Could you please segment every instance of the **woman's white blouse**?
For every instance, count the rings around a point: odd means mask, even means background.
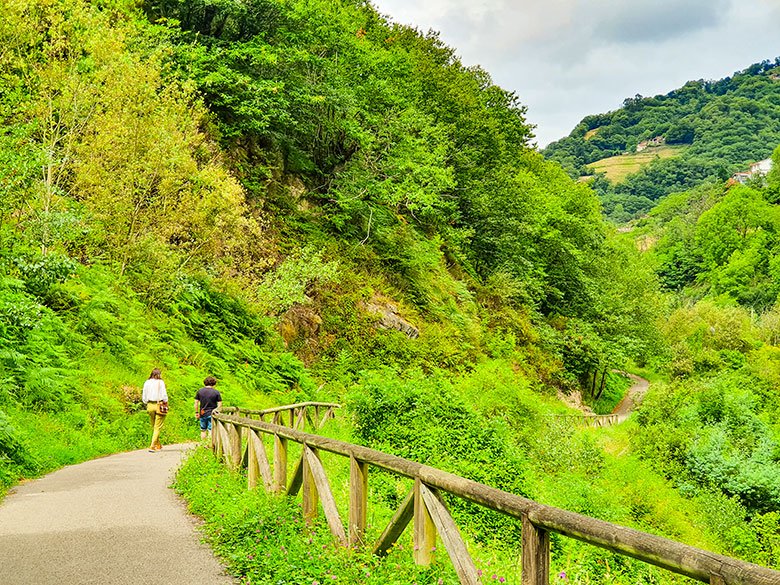
[[[150,401],[168,401],[168,399],[165,384],[162,380],[156,379],[147,379],[143,387],[142,399],[144,404]]]

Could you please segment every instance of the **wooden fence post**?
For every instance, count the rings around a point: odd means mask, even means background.
[[[212,441],[212,447],[215,457],[219,460],[221,454],[220,435],[220,427],[221,423],[216,420],[213,421],[211,437]]]
[[[549,585],[550,546],[549,533],[533,524],[525,513],[522,518],[522,574],[521,581],[522,585]]]
[[[316,449],[311,449],[304,443],[304,451],[302,459],[303,467],[302,489],[303,505],[303,513],[304,519],[307,524],[313,523],[317,515],[318,495],[311,467],[306,456],[306,452],[309,451],[316,457],[317,453]]]
[[[288,456],[287,439],[283,438],[278,435],[274,434],[274,447],[273,486],[274,491],[278,493],[283,493],[287,488],[287,474]]]
[[[230,443],[229,447],[230,451],[230,464],[232,469],[239,469],[242,460],[241,429],[237,424],[229,424]]]
[[[220,442],[221,448],[222,458],[229,466],[230,462],[230,435],[227,423],[223,423],[220,428]]]
[[[304,452],[304,455],[308,469],[311,473],[313,482],[327,522],[332,534],[342,546],[347,546],[348,542],[343,523],[339,514],[336,502],[324,469],[316,450],[307,447]]]
[[[368,463],[360,461],[351,456],[350,459],[350,494],[349,517],[349,542],[350,546],[354,546],[362,544],[366,528],[367,512],[368,480]]]
[[[460,585],[479,585],[481,581],[476,567],[469,553],[466,545],[444,501],[436,489],[429,488],[424,484],[420,484],[420,492],[423,500],[448,554],[459,579]]]
[[[248,489],[253,490],[257,485],[257,480],[260,473],[255,444],[251,436],[255,434],[253,430],[249,429],[247,431],[247,456],[248,460],[247,469],[247,475]]]
[[[416,477],[414,489],[414,560],[417,565],[428,566],[433,562],[437,532],[433,521],[422,496],[421,489],[422,483],[420,479]]]
[[[256,431],[246,428],[248,464],[248,485],[249,489],[253,489],[258,484],[258,477],[262,478],[262,482],[266,491],[271,491],[273,484],[272,473],[263,442],[263,441]]]
[[[246,437],[248,461],[248,485],[249,489],[256,487],[259,477],[261,478],[266,491],[271,491],[273,484],[272,473],[263,442],[263,441],[255,430],[248,428],[246,430]]]

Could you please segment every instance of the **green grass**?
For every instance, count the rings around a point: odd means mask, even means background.
[[[210,450],[201,447],[191,456],[178,473],[174,487],[187,500],[190,511],[205,520],[203,526],[209,542],[228,569],[243,584],[308,585],[333,583],[407,585],[414,582],[420,585],[457,584],[457,578],[449,562],[434,563],[430,568],[416,567],[412,560],[412,546],[407,534],[382,562],[364,550],[346,550],[336,546],[323,519],[312,526],[303,524],[300,500],[266,494],[261,490],[247,491],[245,476],[230,471],[216,462]],[[330,482],[337,484],[342,478],[337,474]]]
[[[663,146],[649,148],[639,153],[631,153],[605,158],[587,165],[598,173],[605,173],[607,179],[614,183],[618,183],[624,180],[630,175],[637,172],[643,167],[658,159],[663,159],[672,158],[680,155],[686,147],[682,146]]]

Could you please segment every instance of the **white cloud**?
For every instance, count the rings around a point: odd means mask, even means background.
[[[772,59],[780,55],[780,2],[776,0],[434,0],[374,0],[374,4],[396,21],[441,31],[443,40],[456,49],[466,65],[481,64],[501,86],[516,91],[528,109],[528,120],[537,125],[538,142],[542,145],[566,135],[584,115],[616,109],[627,96],[667,93],[691,79],[724,77],[763,59]]]
[[[596,33],[602,38],[619,43],[630,43],[661,41],[674,38],[685,33],[715,26],[722,21],[729,6],[729,0],[687,0],[683,2],[676,0],[658,0],[629,3],[621,0],[602,0],[595,14],[597,20]]]

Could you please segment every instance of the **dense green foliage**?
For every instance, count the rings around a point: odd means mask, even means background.
[[[639,430],[633,442],[636,453],[677,486],[680,492],[691,496],[712,493],[714,509],[728,517],[748,519],[748,526],[734,529],[728,521],[713,524],[725,546],[770,566],[778,564],[780,491],[780,442],[778,378],[778,243],[777,172],[773,170],[765,179],[757,178],[747,185],[713,184],[666,197],[627,236],[648,248],[645,257],[654,266],[663,287],[669,290],[670,308],[662,331],[670,349],[666,368],[673,382],[655,387],[637,416]],[[773,154],[774,163],[780,163],[780,147]]]
[[[80,0],[2,5],[0,73],[2,215],[0,224],[2,390],[4,481],[99,453],[143,443],[144,415],[138,408],[139,385],[153,365],[161,365],[175,397],[169,438],[190,434],[183,403],[207,372],[224,380],[230,402],[268,403],[316,393],[312,376],[281,342],[306,362],[315,376],[336,381],[335,394],[372,368],[468,371],[483,357],[520,355],[533,382],[575,389],[580,381],[632,357],[642,362],[658,350],[653,324],[654,280],[630,248],[617,244],[601,219],[596,197],[527,147],[532,135],[515,96],[493,85],[485,71],[466,67],[434,36],[384,21],[370,6],[347,3],[182,3],[94,5]],[[422,331],[419,340],[377,329],[374,306],[391,307]],[[86,447],[41,461],[42,444],[69,428]]]
[[[713,184],[664,198],[648,217],[640,222],[635,233],[655,242],[649,256],[656,267],[662,286],[670,290],[685,292],[687,296],[722,296],[759,311],[770,309],[778,299],[779,254],[777,236],[780,217],[774,194],[777,187],[776,173],[764,179],[757,178],[747,185]],[[773,159],[780,162],[780,149],[776,149]]]
[[[561,163],[574,176],[591,175],[587,165],[603,158],[627,152],[634,152],[640,142],[662,136],[666,144],[689,145],[678,157],[655,161],[616,186],[600,178],[594,184],[604,203],[606,213],[616,221],[623,222],[647,212],[664,195],[686,190],[711,180],[722,181],[736,171],[745,170],[748,164],[768,157],[780,140],[780,57],[774,61],[764,61],[718,81],[692,81],[667,94],[650,97],[637,96],[625,100],[622,108],[612,112],[588,116],[579,123],[569,136],[551,144],[545,150],[546,157]]]
[[[297,0],[112,2],[32,0],[0,4],[0,373],[0,482],[4,485],[92,456],[144,446],[149,434],[139,388],[152,367],[162,366],[172,401],[164,442],[196,436],[188,402],[206,374],[217,375],[226,403],[260,407],[321,397],[345,403],[341,437],[386,449],[541,501],[766,563],[776,563],[776,424],[769,419],[778,381],[770,376],[777,338],[720,335],[710,344],[708,323],[728,316],[727,332],[747,316],[715,304],[689,324],[668,309],[657,283],[722,295],[762,310],[774,304],[774,207],[779,195],[776,174],[761,185],[679,201],[689,212],[666,218],[652,262],[605,224],[595,192],[534,151],[523,105],[479,68],[466,68],[436,36],[386,21],[366,2]],[[238,479],[211,466],[200,453],[179,481],[199,514],[208,516],[215,544],[239,575],[261,583],[270,571],[291,582],[311,582],[334,574],[349,582],[392,582],[393,567],[363,556],[311,555],[294,522],[279,524],[272,518],[293,518],[294,507],[238,491]],[[675,456],[655,461],[627,435],[642,432],[647,444],[665,449],[665,400],[651,399],[638,425],[596,434],[549,416],[568,412],[555,394],[583,391],[597,408],[608,409],[621,395],[621,381],[608,370],[631,364],[653,366],[705,388],[708,399],[680,407],[680,445],[667,447]],[[555,566],[576,583],[656,583],[657,570],[571,542],[555,540]],[[516,581],[517,528],[506,519],[453,501],[454,512],[481,558],[502,567],[496,576]],[[408,486],[379,474],[372,500],[380,528]],[[451,580],[447,567],[421,572],[399,559],[398,582]],[[746,403],[725,398],[731,390],[755,379],[762,383]],[[280,549],[260,555],[259,522]],[[668,140],[689,141],[690,131],[680,126]],[[331,552],[322,533],[311,537]],[[721,368],[740,377],[719,379]]]

